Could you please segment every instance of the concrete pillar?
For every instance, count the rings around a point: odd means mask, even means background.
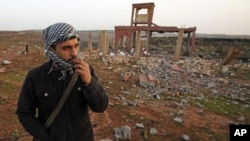
[[[135,48],[135,52],[134,56],[138,58],[139,58],[140,47],[140,43],[141,33],[142,32],[138,31],[136,33],[136,43],[134,44],[136,44]]]
[[[88,51],[92,52],[90,51],[92,51],[92,37],[91,33],[89,33],[88,40]]]
[[[195,47],[195,37],[196,39],[195,34],[195,30],[194,32],[193,30],[192,35],[191,47],[189,51],[189,56],[191,56],[193,51],[194,51]]]
[[[109,47],[109,39],[107,31],[106,34],[106,38],[105,36],[106,40],[106,45],[105,50],[106,54],[107,54]]]
[[[102,31],[101,34],[101,47],[102,53],[105,57],[107,53],[106,51],[107,49],[106,50],[107,46],[107,32],[106,31]]]
[[[100,50],[102,46],[101,43],[101,31],[98,36],[98,49]]]
[[[189,56],[190,54],[191,47],[190,46],[190,40],[191,42],[190,35],[190,31],[187,36],[187,46],[186,44],[187,47],[186,48],[185,55]]]
[[[178,61],[179,60],[179,56],[181,51],[183,38],[184,31],[185,30],[181,28],[180,27],[177,41],[176,48],[174,57],[174,61]]]
[[[111,47],[112,45],[112,49],[115,49],[115,41],[113,36],[111,40],[112,43]]]
[[[146,33],[146,38],[145,49],[148,53],[149,49],[149,42],[150,38],[151,34],[150,36],[150,31],[145,31]]]

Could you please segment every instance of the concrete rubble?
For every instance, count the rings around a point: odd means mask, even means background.
[[[188,107],[191,101],[197,100],[196,105],[202,108],[204,106],[198,102],[201,101],[208,101],[212,99],[224,98],[227,102],[227,104],[239,104],[239,102],[243,103],[241,107],[246,109],[250,109],[250,84],[240,83],[234,81],[234,77],[238,70],[239,71],[250,70],[250,62],[235,62],[228,65],[221,65],[221,62],[216,59],[209,59],[209,60],[198,57],[183,57],[178,61],[173,61],[171,56],[143,56],[136,60],[131,55],[124,53],[120,53],[116,55],[112,54],[104,57],[99,55],[86,57],[87,59],[100,58],[110,71],[119,72],[121,73],[121,81],[128,81],[131,79],[137,79],[139,83],[130,84],[134,87],[140,87],[145,89],[139,91],[135,97],[139,99],[144,98],[148,99],[153,98],[159,99],[162,97],[167,97],[171,99],[174,97],[186,96],[181,98],[180,102],[172,102],[168,103],[168,107],[179,109],[178,114],[172,114],[173,120],[179,124],[183,124],[183,120],[182,118],[184,107]],[[244,123],[245,119],[244,115],[235,115],[238,116],[237,121],[228,121],[228,123],[233,123],[235,124]],[[126,137],[119,134],[124,132],[117,128],[115,134],[116,138],[130,138],[129,133],[126,133]],[[138,106],[136,100],[127,100],[123,97],[125,105]],[[150,134],[155,135],[158,133],[156,128],[150,128]],[[124,70],[116,64],[122,64],[131,69],[128,70]],[[182,139],[188,141],[191,137],[188,135],[183,134]],[[136,128],[144,128],[143,123],[136,124]],[[122,90],[125,95],[130,95],[130,92]],[[205,114],[201,109],[197,114]],[[215,73],[220,73],[220,77],[216,76]],[[118,95],[117,100],[123,100]]]
[[[217,60],[207,60],[197,57],[182,57],[182,59],[176,62],[172,61],[171,57],[141,57],[137,60],[135,65],[130,64],[129,61],[133,60],[133,57],[127,55],[125,56],[118,55],[116,56],[107,56],[103,58],[103,62],[109,67],[111,66],[114,70],[120,70],[121,74],[121,79],[126,81],[133,78],[138,77],[139,83],[140,86],[150,90],[150,93],[162,93],[166,92],[176,94],[177,91],[180,94],[190,94],[199,96],[203,93],[199,92],[203,89],[212,94],[222,94],[228,96],[236,94],[242,94],[241,98],[244,97],[244,94],[250,94],[250,88],[247,84],[234,82],[233,77],[237,71],[246,70],[250,70],[250,63],[246,63],[238,62],[224,66]],[[132,68],[128,71],[116,68],[116,64],[120,64],[122,63]],[[221,74],[221,77],[214,76],[219,70]]]
[[[12,64],[12,62],[7,60],[2,60],[2,65],[7,65]]]
[[[114,132],[116,139],[129,140],[131,139],[131,128],[128,126],[120,126],[122,127],[117,127],[113,129],[114,131]]]

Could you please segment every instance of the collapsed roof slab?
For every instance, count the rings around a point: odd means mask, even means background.
[[[188,34],[189,34],[188,38],[189,36],[190,38],[190,33],[193,33],[191,41],[191,48],[189,54],[190,56],[194,49],[195,43],[195,35],[196,27],[184,28],[179,28],[175,26],[115,26],[115,44],[116,50],[119,45],[119,43],[125,36],[127,40],[126,50],[130,50],[131,46],[133,46],[134,36],[135,32],[140,31],[145,31],[147,34],[147,39],[148,41],[152,32],[158,32],[162,33],[167,32],[174,33],[179,33],[180,30],[183,30],[183,33]]]

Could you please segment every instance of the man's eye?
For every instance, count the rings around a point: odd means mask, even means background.
[[[70,47],[63,47],[63,51],[64,50],[70,49]]]

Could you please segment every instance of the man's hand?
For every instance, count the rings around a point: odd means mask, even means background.
[[[89,67],[89,64],[83,60],[81,59],[76,59],[72,60],[73,63],[75,68],[75,72],[79,74],[80,75],[82,80],[85,84],[85,86],[89,85],[91,82],[91,75]]]

